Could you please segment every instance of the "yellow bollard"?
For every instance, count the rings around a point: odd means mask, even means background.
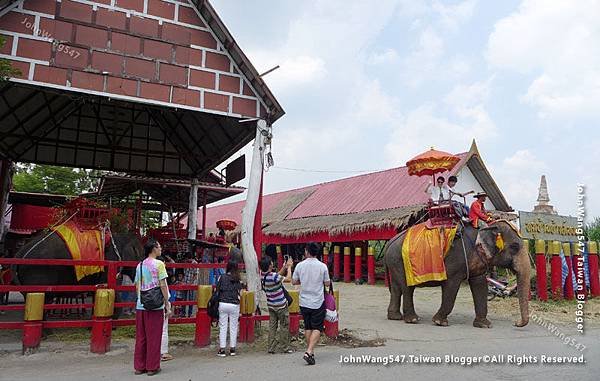
[[[248,291],[244,290],[241,292],[240,305],[240,313],[243,315],[250,315],[254,313],[255,307],[254,292],[252,291]]]
[[[115,291],[112,289],[98,289],[95,294],[94,305],[94,310],[93,315],[96,317],[112,317],[114,313],[114,309]]]
[[[340,307],[339,290],[334,290],[333,292],[336,303],[336,309],[339,313]]]
[[[561,244],[563,245],[562,246],[563,252],[565,257],[570,257],[571,255],[571,247],[570,243],[566,242],[565,242]],[[572,253],[575,255],[576,255],[576,253]]]
[[[536,240],[535,243],[535,250],[536,254],[541,254],[545,253],[546,249],[545,241],[543,240]]]
[[[292,298],[292,302],[290,306],[289,307],[289,313],[298,313],[300,312],[299,303],[299,291],[297,290],[288,290],[288,292]]]
[[[27,354],[34,353],[40,346],[42,334],[42,325],[45,297],[45,293],[27,293],[26,298],[26,302],[24,314],[24,321],[22,335],[22,353]]]
[[[212,296],[212,291],[213,293],[212,286],[210,285],[198,285],[197,294],[197,305],[198,309],[206,309],[209,301]]]
[[[24,321],[39,321],[43,320],[45,293],[26,293],[26,302],[24,316]]]

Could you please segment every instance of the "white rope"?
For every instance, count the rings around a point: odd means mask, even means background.
[[[58,228],[59,227],[63,225],[73,218],[79,211],[80,210],[77,210],[67,219],[63,222],[58,223],[54,225],[50,228],[51,231],[43,238],[34,244],[25,254],[22,258],[25,259],[30,252],[38,246],[41,242],[45,241],[48,237],[54,233],[55,233]]]
[[[122,261],[122,258],[118,250],[114,241],[114,236],[110,228],[110,223],[107,219],[106,223],[106,227],[111,237],[110,240],[112,244],[114,250],[116,254],[119,259],[119,261]]]

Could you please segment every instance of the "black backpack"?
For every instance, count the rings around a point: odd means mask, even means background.
[[[218,281],[214,292],[208,302],[207,307],[207,313],[210,318],[214,321],[218,320],[219,318],[219,290],[221,281],[220,277]]]

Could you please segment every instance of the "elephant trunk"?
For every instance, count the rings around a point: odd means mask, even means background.
[[[517,275],[517,291],[521,316],[520,320],[513,323],[518,327],[522,327],[527,325],[529,321],[529,305],[530,283],[530,276],[531,266],[529,260],[529,256],[526,248],[523,247],[515,259],[513,267]]]

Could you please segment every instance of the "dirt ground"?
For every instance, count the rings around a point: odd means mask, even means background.
[[[190,325],[170,326],[170,350],[176,360],[164,364],[165,374],[169,371],[171,380],[222,379],[280,379],[280,372],[291,372],[289,379],[335,377],[339,379],[373,377],[373,369],[384,379],[397,379],[397,368],[348,367],[341,366],[338,361],[341,355],[361,355],[367,353],[376,355],[401,354],[483,354],[492,352],[533,354],[540,356],[545,353],[566,354],[580,353],[564,343],[544,327],[534,322],[523,328],[516,328],[511,323],[519,317],[517,298],[497,299],[489,302],[489,318],[495,326],[491,329],[479,329],[471,327],[474,314],[470,292],[466,284],[460,289],[454,311],[449,317],[450,327],[435,327],[430,320],[440,304],[441,290],[433,288],[415,290],[415,307],[422,320],[416,325],[387,320],[386,315],[389,293],[386,287],[348,284],[337,284],[340,295],[340,335],[337,340],[323,339],[317,349],[320,354],[319,361],[329,364],[315,373],[311,367],[303,367],[301,352],[305,346],[302,336],[293,339],[293,344],[301,354],[266,357],[266,322],[257,328],[257,340],[254,344],[239,345],[240,357],[223,360],[215,357],[216,329],[210,347],[198,349],[192,346],[194,327]],[[114,331],[111,351],[104,356],[89,353],[89,331],[84,329],[56,330],[44,340],[38,353],[26,356],[21,356],[20,331],[0,331],[0,380],[78,380],[82,378],[107,380],[118,379],[136,379],[132,372],[134,327],[123,327]],[[586,357],[591,358],[598,356],[597,342],[600,337],[600,299],[587,301],[585,308],[585,335],[577,334],[574,321],[576,308],[575,302],[531,302],[531,312],[542,319],[560,327],[560,332],[576,339],[587,346]],[[484,377],[495,379],[497,374],[503,374],[503,379],[549,379],[559,374],[582,380],[589,379],[591,368],[534,368],[508,367],[499,365],[455,370],[445,367],[427,367],[427,379],[434,377],[450,377],[454,371],[457,377],[472,379]],[[402,373],[415,379],[423,379],[423,367],[403,367]],[[1,321],[15,317],[3,315]],[[266,367],[256,367],[256,363],[265,363]],[[248,374],[248,367],[254,370]]]

